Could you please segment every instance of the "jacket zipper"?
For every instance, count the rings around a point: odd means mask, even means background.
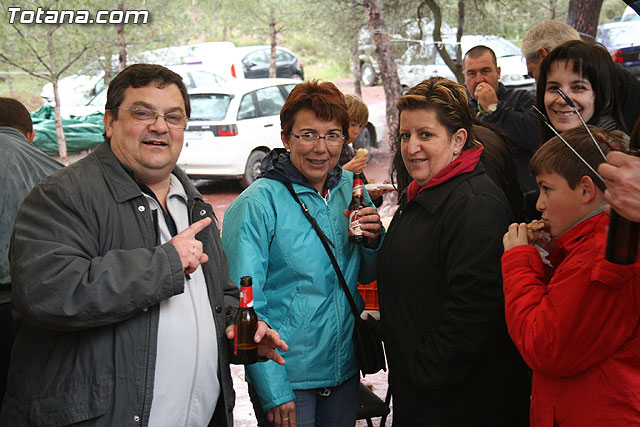
[[[338,330],[340,331],[344,329],[344,323],[342,322],[342,318],[339,314],[341,311],[337,295],[344,294],[341,286],[338,281],[336,272],[336,280],[338,291],[333,293],[337,296],[334,299],[334,304],[338,326]],[[335,352],[336,362],[336,380],[343,374],[340,370],[341,364],[339,358],[341,351],[344,346],[344,342],[342,340],[338,340],[337,345],[337,351]],[[331,212],[329,208],[329,202],[331,199],[331,189],[328,189],[326,197],[323,197],[319,192],[311,192],[321,198],[325,205],[325,213],[330,219],[331,215]],[[336,252],[338,251],[338,246],[330,245],[335,247]],[[336,239],[333,232],[331,238]],[[331,242],[332,241],[327,235],[327,239]],[[332,232],[334,227],[330,227]],[[336,190],[339,186],[334,187]],[[329,222],[331,226],[331,221],[329,221]],[[336,260],[338,259],[337,255]]]
[[[193,310],[195,319],[196,347],[195,353],[196,357],[194,370],[191,388],[189,395],[188,405],[185,423],[185,427],[189,425],[192,408],[193,398],[195,387],[196,376],[199,362],[198,358],[199,352],[199,328],[197,312],[191,285],[186,287],[186,288],[189,295]],[[188,203],[192,206],[188,210],[189,222],[190,226],[193,222],[193,211],[195,207],[195,203],[191,200],[188,199]],[[190,276],[187,280],[191,281]]]
[[[153,309],[149,309],[147,312],[147,330],[146,349],[145,353],[146,357],[145,362],[145,376],[144,381],[142,405],[140,413],[140,424],[145,426],[145,409],[147,405],[147,400],[149,383],[148,380],[149,376],[150,354],[149,350],[150,346],[151,332],[152,326],[151,326],[153,314]],[[154,212],[151,208],[145,197],[143,197],[148,212],[151,212],[151,219],[153,226],[155,245],[159,244],[159,233],[157,227],[157,211],[154,216]],[[150,419],[146,419],[147,425]],[[149,412],[150,414],[150,407]]]

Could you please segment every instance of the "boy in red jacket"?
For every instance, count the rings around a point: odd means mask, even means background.
[[[541,191],[536,206],[553,241],[547,241],[548,257],[544,262],[539,252],[527,239],[527,224],[512,224],[503,239],[505,251],[502,257],[506,319],[510,335],[533,373],[531,412],[531,426],[627,426],[640,424],[640,260],[630,265],[613,264],[604,259],[609,218],[604,213],[604,183],[557,136],[543,145],[532,158],[530,167]],[[584,128],[577,128],[562,135],[595,170],[604,159]],[[594,131],[605,154],[612,150],[609,134]]]

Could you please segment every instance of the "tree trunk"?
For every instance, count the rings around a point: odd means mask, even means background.
[[[595,39],[600,12],[602,6],[603,0],[570,0],[568,8],[567,23],[569,25],[578,31],[583,39],[587,41],[593,41]]]
[[[271,50],[270,54],[269,77],[271,78],[275,78],[277,69],[276,68],[276,57],[277,35],[276,24],[274,14],[272,10],[269,26],[270,28]],[[290,77],[289,75],[285,77]]]
[[[55,124],[60,162],[66,166],[69,165],[66,143],[66,138],[64,133],[62,121],[61,117],[60,104],[60,100],[58,88],[58,80],[52,81],[53,87],[55,104],[54,109],[54,120]]]
[[[60,162],[66,166],[69,164],[67,152],[66,141],[62,123],[60,107],[60,100],[58,84],[59,75],[54,73],[58,73],[55,59],[54,40],[54,31],[49,31],[48,36],[47,44],[51,59],[50,68],[55,77],[53,78],[51,82],[53,86],[55,107],[54,105],[54,120],[56,131],[59,155],[60,157]]]
[[[7,75],[7,82],[9,89],[9,93],[11,98],[16,98],[13,85],[11,72],[8,74]]]
[[[463,33],[464,15],[464,5],[463,0],[458,0],[458,27],[456,37],[457,42],[456,47],[456,57],[454,60],[448,53],[445,45],[442,41],[441,30],[442,18],[441,9],[435,0],[425,0],[423,4],[426,4],[432,12],[434,21],[433,34],[433,39],[436,44],[436,48],[445,63],[454,74],[459,83],[464,84],[464,80],[461,63],[462,63],[461,38]]]
[[[456,61],[457,69],[456,76],[459,83],[464,84],[464,77],[462,74],[462,60],[463,62],[462,54],[461,39],[463,35],[464,22],[465,16],[465,11],[464,4],[463,0],[458,0],[458,25],[456,37]]]
[[[127,65],[127,46],[126,41],[124,35],[124,24],[117,25],[118,52],[118,57],[119,61],[118,66],[118,70],[119,72],[125,69]]]
[[[359,53],[358,32],[356,32],[354,38],[354,44],[352,48],[351,56],[352,64],[352,68],[354,79],[354,90],[356,95],[362,98],[361,79],[361,74],[359,57]]]
[[[108,85],[114,76],[114,72],[113,72],[110,64],[104,68],[104,75],[103,79],[105,87],[108,86]]]
[[[367,19],[369,31],[372,35],[375,51],[376,60],[379,66],[381,78],[385,94],[386,106],[386,119],[389,138],[391,144],[397,134],[398,124],[398,116],[396,108],[396,104],[402,93],[402,89],[400,84],[394,57],[391,49],[391,45],[385,22],[378,4],[377,0],[364,0],[363,3]]]
[[[118,46],[119,56],[118,54],[119,61],[118,70],[119,72],[125,69],[127,65],[127,45],[124,33],[125,24],[123,23],[117,25],[117,34]],[[119,9],[124,12],[126,8],[124,2],[119,3]],[[109,68],[111,65],[111,60],[108,60]]]

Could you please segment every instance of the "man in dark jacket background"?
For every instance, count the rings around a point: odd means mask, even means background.
[[[228,340],[233,334],[230,324],[238,306],[238,288],[228,277],[227,264],[211,209],[183,172],[175,167],[182,145],[190,108],[188,93],[179,75],[159,65],[136,64],[122,71],[109,85],[104,117],[106,141],[85,158],[41,181],[26,198],[15,220],[10,255],[14,305],[21,321],[13,350],[7,390],[0,415],[0,425],[15,426],[31,425],[150,426],[231,426],[234,395],[229,367]],[[256,337],[261,355],[285,363],[273,348],[288,349],[277,333],[260,321]]]
[[[35,134],[31,117],[26,107],[16,99],[0,97],[0,183],[2,183],[2,197],[0,197],[0,402],[4,394],[12,344],[15,336],[14,332],[11,303],[11,280],[8,255],[10,235],[17,212],[25,196],[42,178],[62,167],[60,163],[43,153],[32,145]]]
[[[485,121],[499,128],[510,138],[514,145],[513,158],[518,170],[518,177],[523,193],[536,189],[536,183],[529,171],[529,161],[539,146],[540,142],[540,134],[539,121],[530,109],[535,103],[535,97],[525,90],[507,89],[499,80],[501,71],[497,64],[497,58],[492,49],[486,46],[480,45],[472,48],[465,55],[463,61],[463,72],[467,89],[470,95],[469,101],[472,111],[480,121]]]

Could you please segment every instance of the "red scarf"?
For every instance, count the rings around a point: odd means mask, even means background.
[[[437,186],[456,176],[473,171],[480,159],[484,147],[481,146],[476,148],[463,151],[461,155],[450,163],[435,176],[424,186],[420,187],[418,183],[414,180],[409,184],[407,192],[407,202],[408,202],[425,189]]]

